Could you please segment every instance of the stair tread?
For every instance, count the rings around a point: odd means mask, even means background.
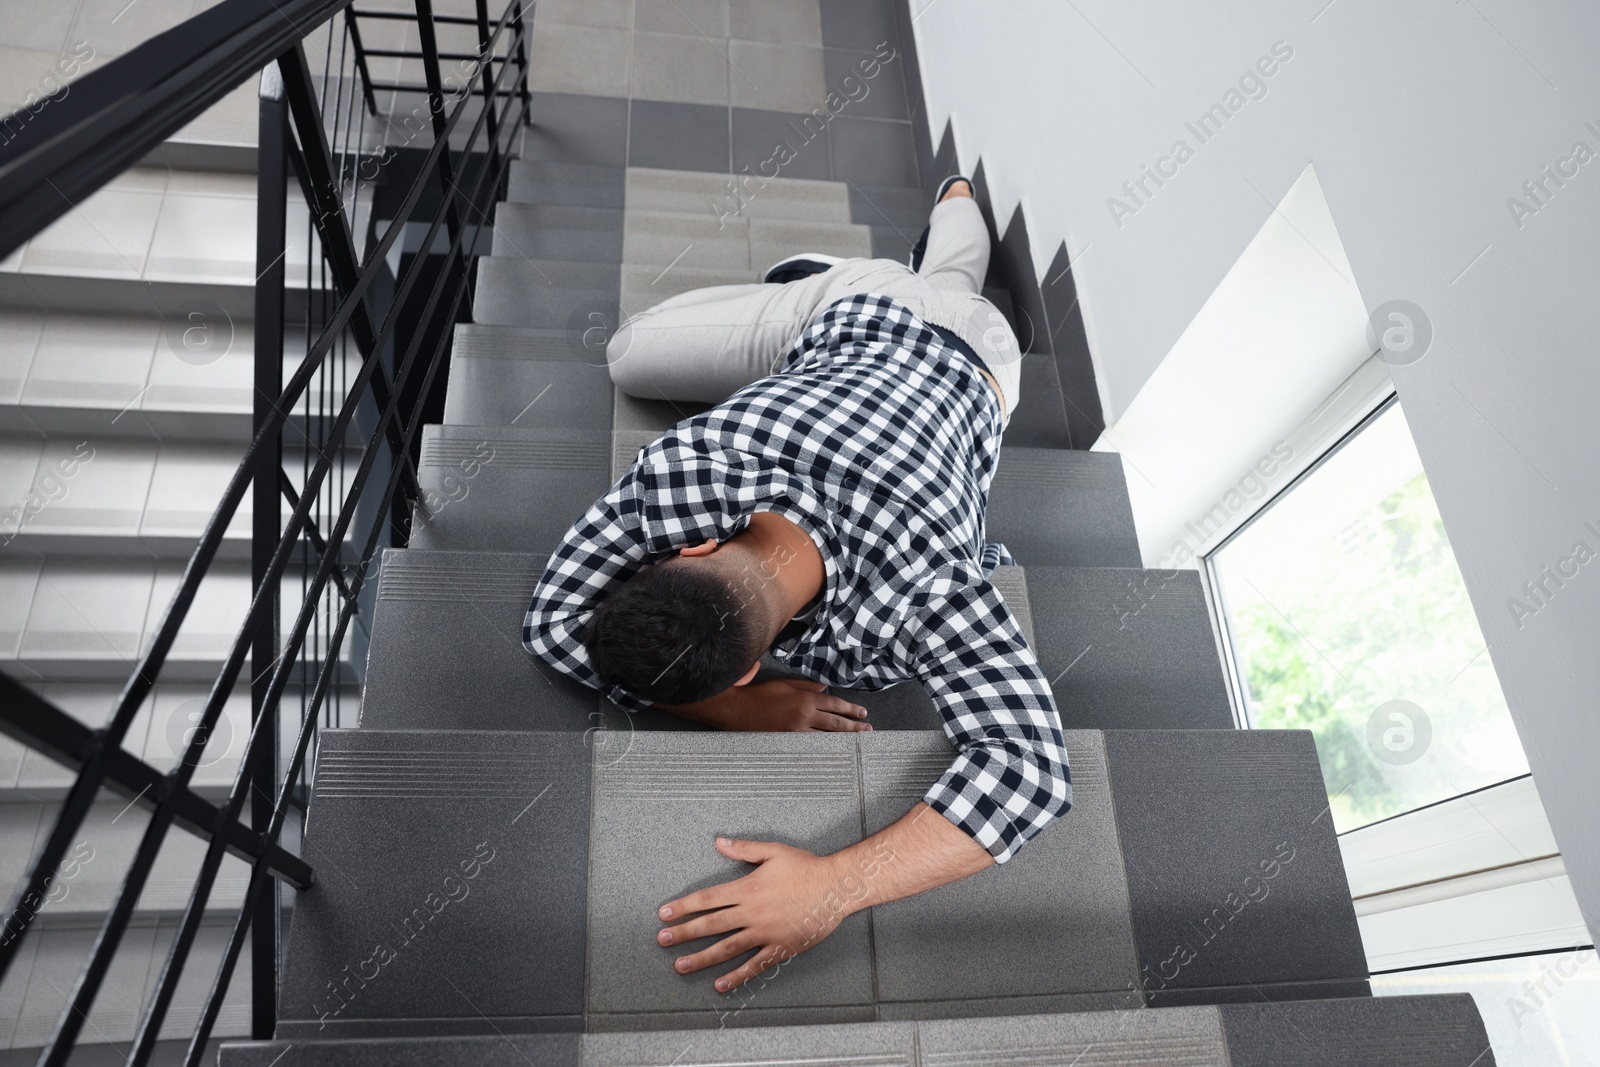
[[[1178,1063],[1200,1067],[1323,1067],[1331,1047],[1347,1062],[1404,1062],[1410,1067],[1457,1067],[1483,1054],[1489,1039],[1471,995],[1459,993],[1120,1011],[1014,1014],[1001,1018],[898,1021],[581,1034],[493,1034],[439,1038],[309,1039],[224,1044],[220,1067],[267,1067],[292,1048],[304,1067],[450,1067],[465,1062],[507,1067],[536,1063],[543,1067],[630,1067],[650,1063],[703,1067],[715,1065],[843,1062],[930,1067],[1056,1062],[1102,1067],[1125,1063]]]
[[[618,290],[614,281],[609,286],[553,285],[550,271],[539,268],[538,260],[497,256],[479,259],[473,313],[477,323],[573,330],[581,335],[596,314],[610,324],[617,320]]]
[[[1224,1000],[1319,988],[1364,989],[1365,965],[1332,825],[1297,818],[1304,803],[1324,799],[1311,735],[1303,731],[1222,732],[1154,731],[1066,731],[1074,783],[1074,809],[1002,868],[873,910],[871,939],[859,912],[798,961],[753,1005],[725,1018],[737,1001],[710,993],[707,976],[676,976],[653,938],[658,903],[727,877],[736,869],[708,847],[716,832],[833,851],[887,824],[913,805],[956,755],[941,730],[852,734],[678,733],[627,729],[515,731],[363,729],[323,732],[310,801],[307,845],[331,872],[299,903],[285,977],[280,1036],[329,1036],[404,1018],[414,1033],[484,1032],[483,1016],[508,1029],[627,1030],[984,1014],[1137,1007],[1145,995],[1180,993]],[[1201,920],[1227,927],[1170,981],[1138,966],[1198,937]],[[1230,925],[1229,899],[1248,890],[1252,876],[1271,891],[1253,898],[1249,920]],[[1286,810],[1295,829],[1292,855],[1270,844]],[[477,1010],[469,1014],[444,993],[446,978]],[[381,943],[397,958],[366,966]],[[1274,855],[1279,869],[1266,874],[1256,862]],[[439,937],[417,936],[437,920]]]
[[[1141,556],[1120,458],[1116,454],[1003,445],[988,501],[986,540],[1005,543],[1020,565],[1139,567]]]
[[[414,547],[496,551],[536,548],[549,553],[576,519],[584,514],[610,485],[611,436],[606,431],[548,426],[441,426],[424,426],[418,474],[424,496],[416,508],[411,541]]]

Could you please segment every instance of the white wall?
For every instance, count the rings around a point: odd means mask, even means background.
[[[1391,370],[1590,930],[1600,928],[1600,557],[1550,592],[1518,626],[1508,601],[1581,541],[1600,553],[1600,359],[1600,154],[1549,192],[1537,213],[1515,220],[1507,202],[1546,165],[1557,166],[1578,141],[1600,153],[1600,6],[1502,0],[1351,0],[1284,2],[1131,0],[911,0],[932,130],[952,118],[963,163],[984,159],[999,219],[1024,200],[1041,260],[1063,238],[1079,260],[1076,275],[1109,422],[1121,417],[1308,163],[1314,166],[1366,308],[1400,297],[1423,307],[1434,326],[1433,346],[1419,362]],[[1185,127],[1226,94],[1279,41],[1293,53],[1205,144]],[[1183,139],[1194,155],[1138,206],[1121,189]],[[1115,195],[1138,209],[1116,223],[1106,201]]]

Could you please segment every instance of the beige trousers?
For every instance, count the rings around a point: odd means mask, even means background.
[[[636,397],[717,403],[748,383],[777,372],[787,351],[815,316],[835,301],[861,292],[893,297],[926,322],[948,329],[970,345],[999,384],[1008,424],[1018,401],[1021,353],[1016,337],[996,307],[981,294],[990,252],[987,230],[976,202],[964,196],[940,202],[931,213],[929,239],[920,272],[914,273],[903,264],[887,260],[849,259],[820,274],[785,284],[748,284],[710,287],[675,296],[625,322],[608,343],[607,355],[611,378],[621,391]]]

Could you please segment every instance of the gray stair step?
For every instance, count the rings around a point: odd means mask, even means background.
[[[521,326],[568,330],[578,337],[594,323],[600,322],[614,328],[618,320],[618,289],[615,281],[605,287],[564,284],[566,276],[539,265],[539,261],[513,257],[493,256],[479,260],[474,302],[474,318],[479,324]]]
[[[418,474],[423,495],[415,509],[410,545],[420,548],[490,551],[531,551],[548,555],[577,518],[583,515],[610,486],[611,438],[606,429],[593,430],[447,425],[424,427]]]
[[[504,257],[545,259],[559,261],[618,262],[621,256],[622,236],[620,229],[575,228],[571,227],[541,227],[529,232],[503,233],[497,230],[491,244],[493,254]]]
[[[1107,453],[1004,446],[990,489],[987,512],[987,541],[1004,543],[1022,566],[1140,567],[1141,557],[1120,457]]]
[[[632,729],[682,729],[698,727],[663,713],[644,713],[631,719],[594,690],[582,685],[526,651],[521,644],[522,621],[551,552],[509,553],[431,551],[386,549],[382,558],[360,722],[364,728],[398,729],[618,731],[622,738]]]
[[[501,202],[495,209],[495,230],[513,233],[530,233],[544,228],[618,230],[623,227],[624,214],[622,209],[554,204]]]
[[[1366,961],[1311,734],[1307,731],[1269,730],[1135,731],[1105,730],[1107,760],[1116,795],[1118,832],[1127,869],[1132,917],[1147,1001],[1157,1006],[1367,995]]]
[[[908,263],[908,258],[920,232],[920,227],[915,230],[873,225],[871,229],[872,258],[892,260],[899,263]]]
[[[512,160],[510,168],[506,201],[517,203],[553,204],[620,209],[624,207],[625,169],[614,166],[553,163],[532,160]]]
[[[463,1062],[498,1067],[640,1067],[647,1064],[718,1067],[728,1064],[871,1063],[897,1067],[949,1067],[954,1063],[1001,1067],[1008,1064],[1182,1064],[1188,1067],[1327,1067],[1333,1048],[1338,1062],[1384,1067],[1457,1067],[1494,1062],[1481,1016],[1469,993],[1110,1012],[1023,1015],[1001,1018],[597,1034],[514,1034],[471,1037],[239,1043],[222,1046],[220,1067],[269,1067],[292,1049],[297,1067],[452,1067]]]
[[[1234,723],[1208,611],[1196,572],[1136,568],[998,567],[991,577],[1022,628],[1052,689],[1064,727],[1077,729],[1233,729]],[[942,724],[933,699],[920,683],[912,679],[885,690],[838,689],[869,710],[869,720],[876,730],[939,729]],[[769,656],[759,677],[783,677],[791,674]]]
[[[1070,432],[1055,359],[1049,352],[1034,352],[1023,355],[1016,405],[1003,437],[1004,444],[1015,447],[1065,449],[1070,447]]]
[[[710,219],[744,220],[767,219],[844,223],[866,221],[854,216],[847,183],[782,177],[765,181],[749,176],[632,167],[627,170],[627,207],[629,211],[666,211],[699,213]]]
[[[280,1039],[566,1030],[609,1031],[948,1018],[1159,1006],[1365,995],[1365,966],[1332,820],[1316,821],[1313,805],[1326,803],[1309,732],[1067,731],[1075,808],[1005,864],[935,891],[875,908],[852,916],[753,1001],[712,991],[710,975],[677,976],[654,939],[659,903],[740,872],[710,847],[716,833],[833,851],[890,822],[915,804],[955,756],[942,732],[769,734],[636,732],[363,730],[323,732],[308,817],[307,854],[320,857],[318,887],[299,898],[284,982]]]
[[[279,1035],[326,1029],[320,1036],[338,1036],[346,1021],[399,1018],[435,1022],[434,1033],[450,1033],[451,1020],[470,1020],[468,1032],[488,1030],[483,1019],[524,1021],[544,1029],[578,1029],[584,1006],[584,902],[588,896],[589,751],[582,733],[475,734],[363,730],[321,732],[307,821],[308,853],[322,858],[317,886],[297,897],[282,984]]]
[[[584,429],[609,427],[612,421],[614,388],[607,368],[603,343],[597,345],[598,352],[586,346],[583,335],[560,330],[461,324],[456,326],[444,415],[446,424],[515,426]]]
[[[1031,642],[1055,695],[1064,725],[1075,728],[1126,729],[1233,729],[1234,723],[1210,616],[1197,571],[1032,566],[1025,571],[1037,639]]]
[[[871,185],[851,181],[847,185],[852,221],[869,226],[900,230],[907,234],[913,242],[928,223],[934,199],[928,190],[914,187]]]

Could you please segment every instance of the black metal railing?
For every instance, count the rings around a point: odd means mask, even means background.
[[[6,255],[245,80],[260,72],[254,435],[191,555],[175,597],[102,728],[91,728],[0,673],[0,731],[78,772],[12,900],[0,937],[0,976],[4,979],[99,791],[111,790],[150,812],[141,839],[39,1063],[65,1064],[91,1011],[169,829],[177,825],[208,844],[157,982],[142,1010],[128,1062],[149,1062],[227,854],[250,865],[244,896],[187,1052],[186,1064],[200,1063],[250,932],[253,1037],[270,1037],[275,1022],[279,955],[277,882],[307,890],[315,872],[279,842],[320,718],[337,696],[344,648],[374,555],[384,544],[403,544],[419,481],[415,460],[422,402],[441,379],[454,323],[469,309],[477,228],[502,187],[514,137],[528,118],[527,35],[522,0],[512,0],[492,24],[484,0],[471,16],[435,16],[429,0],[415,0],[416,50],[363,48],[359,20],[398,16],[350,10],[348,0],[227,0],[74,83],[73,91],[0,148],[0,258]],[[248,490],[252,495],[252,598],[175,768],[163,774],[122,749],[124,738],[159,678],[192,603]],[[431,142],[413,149],[422,164],[384,218],[363,191],[393,154],[390,138],[371,138],[383,102],[416,88],[426,93]],[[248,668],[253,720],[237,777],[220,804],[197,794],[190,782],[225,705]],[[296,187],[307,206],[308,267],[302,290],[289,278],[287,202]],[[374,57],[421,62],[425,85],[373,83],[367,71]],[[389,263],[407,226],[421,228],[424,200],[432,210],[416,253],[394,274]],[[441,51],[435,23],[476,31],[476,52]],[[305,354],[284,380],[285,331],[304,325]],[[300,606],[284,631],[277,601],[298,570]],[[277,752],[291,686],[300,696],[287,753]],[[302,456],[297,480],[283,467],[286,431]],[[312,34],[323,34],[321,78],[316,77],[305,47]]]

